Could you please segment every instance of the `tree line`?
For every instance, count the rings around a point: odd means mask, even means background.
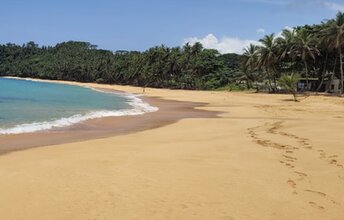
[[[217,50],[206,49],[199,43],[192,45],[186,44],[182,47],[176,47],[170,48],[163,45],[151,48],[144,52],[132,51],[118,51],[114,52],[106,50],[96,49],[98,47],[87,42],[80,42],[71,41],[58,44],[52,47],[39,46],[33,42],[29,42],[23,45],[10,44],[0,45],[0,74],[13,76],[39,78],[45,79],[77,81],[82,82],[112,83],[129,85],[142,86],[185,89],[215,89],[228,85],[237,73],[241,71],[240,67],[241,63],[241,56],[236,54],[219,54]]]
[[[302,26],[283,30],[279,37],[273,34],[267,35],[260,39],[260,44],[256,45],[252,44],[244,50],[244,55],[242,69],[252,87],[254,87],[258,90],[263,86],[267,86],[270,91],[278,91],[278,81],[282,76],[285,83],[286,79],[296,82],[301,77],[305,78],[307,90],[318,91],[324,84],[325,79],[332,80],[335,78],[340,79],[340,92],[343,93],[343,66],[344,28],[344,13],[338,12],[334,19],[324,21],[320,24]],[[309,83],[310,77],[317,82],[313,88]],[[287,75],[294,77],[285,77]],[[294,76],[299,75],[299,77]]]
[[[187,44],[181,47],[167,47],[163,45],[154,47],[142,52],[136,51],[113,51],[99,49],[90,43],[72,41],[60,43],[54,46],[39,46],[33,42],[29,42],[21,46],[9,43],[0,46],[0,75],[6,75],[47,79],[116,84],[183,89],[255,88],[257,90],[267,90],[271,92],[277,92],[283,85],[294,85],[302,76],[306,82],[307,90],[319,91],[323,86],[326,80],[340,79],[340,89],[342,94],[344,89],[343,82],[344,18],[344,13],[339,12],[334,19],[324,21],[320,24],[308,25],[286,29],[276,36],[272,34],[264,36],[256,46],[252,44],[243,50],[243,55],[231,54],[221,54],[215,49],[205,49],[199,42],[193,45]],[[309,84],[310,79],[317,84]]]

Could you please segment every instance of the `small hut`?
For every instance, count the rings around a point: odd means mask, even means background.
[[[333,77],[332,79],[327,81],[326,84],[326,90],[324,91],[331,93],[338,93],[340,90],[340,80],[334,76]]]
[[[317,87],[317,86],[319,79],[317,78],[308,78],[308,87],[307,84],[307,79],[305,78],[301,78],[298,83],[297,86],[297,90],[300,91],[311,91],[316,89]]]

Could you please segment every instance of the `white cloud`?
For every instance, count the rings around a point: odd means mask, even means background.
[[[220,39],[218,39],[215,35],[210,33],[211,34],[209,34],[203,38],[193,37],[185,39],[184,42],[185,43],[195,44],[196,42],[200,42],[205,48],[210,49],[216,49],[221,53],[234,53],[241,54],[243,53],[243,49],[251,44],[261,44],[257,41],[253,40],[245,40],[237,38],[229,37],[224,37]]]
[[[329,9],[336,11],[339,11],[344,12],[344,4],[342,4],[331,2],[324,2],[323,4]]]
[[[261,28],[260,28],[255,31],[259,34],[265,34],[265,29]]]
[[[282,37],[282,34],[284,29],[290,30],[291,31],[295,29],[289,26],[285,26],[283,29],[283,30],[282,30],[278,33],[277,34],[275,37]]]

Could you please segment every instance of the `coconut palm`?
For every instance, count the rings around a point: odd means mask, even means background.
[[[326,74],[333,61],[337,60],[335,51],[332,50],[334,49],[329,48],[326,42],[322,41],[321,38],[320,34],[321,32],[324,28],[324,23],[320,24],[322,25],[316,25],[313,31],[314,38],[317,43],[317,48],[319,51],[320,56],[317,57],[317,61],[319,69],[322,72],[319,72],[319,76],[318,85],[315,91],[318,92],[321,88],[323,86]],[[335,67],[337,65],[333,65],[335,69]],[[335,71],[334,69],[333,72]]]
[[[276,39],[276,41],[278,45],[280,57],[278,58],[281,60],[285,59],[290,55],[290,51],[294,44],[295,39],[296,35],[295,29],[284,29],[281,34],[281,36]]]
[[[285,89],[292,94],[295,102],[298,101],[297,98],[297,83],[300,79],[300,75],[295,73],[293,73],[289,75],[287,74],[283,75],[279,80],[279,84]]]
[[[304,28],[300,28],[302,29],[297,30],[293,45],[292,44],[291,50],[291,54],[294,59],[301,59],[304,65],[305,70],[306,82],[306,86],[308,90],[309,88],[309,81],[308,76],[309,78],[309,72],[308,63],[311,58],[314,62],[316,58],[316,57],[319,52],[317,48],[316,49],[316,44],[314,36],[308,31]]]
[[[327,22],[324,29],[321,32],[321,36],[323,41],[327,43],[328,47],[331,48],[335,49],[338,53],[340,61],[341,82],[341,94],[343,94],[344,85],[343,84],[343,74],[344,76],[343,69],[343,59],[342,48],[344,45],[344,12],[338,12],[336,18]]]
[[[259,58],[258,63],[259,67],[261,67],[266,71],[268,76],[274,80],[274,88],[275,92],[277,90],[276,79],[276,64],[278,60],[278,51],[277,42],[274,34],[270,34],[259,40],[262,45],[262,46],[259,47]],[[271,83],[270,81],[270,85],[271,87]]]
[[[261,77],[260,78],[261,74],[259,73],[258,66],[258,60],[259,56],[258,51],[259,47],[257,45],[251,44],[248,47],[244,48],[243,59],[243,64],[242,62],[243,69],[245,76],[245,78],[248,84],[248,87],[250,87],[249,84],[250,80],[252,82],[256,82],[256,89],[258,93],[259,91],[259,87],[258,82]]]
[[[255,69],[256,69],[258,61],[258,51],[259,47],[257,45],[251,44],[248,47],[244,48],[244,50],[243,57],[244,55],[243,62],[243,66],[245,71],[252,71]]]

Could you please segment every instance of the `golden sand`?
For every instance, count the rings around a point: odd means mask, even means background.
[[[205,102],[210,104],[201,108],[210,111],[222,111],[219,118],[184,119],[162,127],[119,136],[73,143],[36,148],[7,154],[0,156],[0,219],[15,219],[263,219],[344,219],[344,99],[333,97],[313,96],[296,103],[288,100],[292,97],[285,95],[278,95],[154,89],[146,89],[146,96],[181,101]],[[141,93],[143,88],[90,84],[86,85],[94,87]]]

